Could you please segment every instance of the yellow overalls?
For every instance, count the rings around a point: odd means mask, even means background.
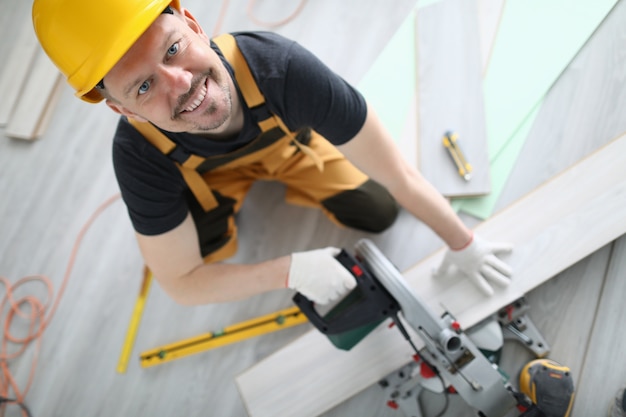
[[[190,154],[180,155],[180,148],[151,124],[129,120],[132,125],[152,144],[175,161],[199,205],[198,210],[191,209],[198,230],[201,249],[205,262],[213,262],[225,259],[233,255],[237,250],[236,227],[234,217],[255,180],[277,180],[287,185],[286,200],[292,204],[320,208],[335,223],[373,232],[382,231],[394,221],[398,210],[395,202],[386,190],[357,169],[328,141],[310,128],[297,133],[289,131],[280,118],[267,110],[264,97],[258,88],[244,58],[231,35],[225,34],[213,39],[234,70],[235,78],[247,105],[259,119],[257,123],[262,133],[254,140],[240,149],[221,155],[206,157]]]

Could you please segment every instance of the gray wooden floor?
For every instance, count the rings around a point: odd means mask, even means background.
[[[290,306],[291,292],[281,291],[236,303],[189,308],[173,304],[155,284],[152,288],[127,374],[116,374],[117,361],[140,283],[143,266],[124,207],[118,200],[99,217],[85,236],[67,288],[57,312],[44,335],[36,376],[26,400],[35,417],[102,416],[246,416],[232,377],[309,329],[308,324],[144,370],[136,359],[142,351]],[[26,275],[46,274],[59,290],[77,233],[97,207],[117,191],[110,159],[110,142],[117,118],[105,107],[83,104],[65,87],[45,136],[32,143],[0,137],[0,275],[14,281]],[[574,417],[603,416],[614,393],[626,380],[626,335],[621,334],[626,306],[622,301],[626,292],[626,240],[622,238],[598,251],[528,295],[534,320],[552,346],[551,358],[571,366],[578,388]],[[502,208],[617,135],[626,131],[626,26],[626,3],[621,0],[548,94],[497,207]],[[415,5],[417,0],[395,0],[391,9],[388,2],[316,0],[307,4],[299,19],[277,30],[307,46],[350,82],[357,83],[404,17]],[[285,205],[281,185],[261,183],[254,187],[240,215],[241,244],[235,262],[252,262],[319,245],[350,247],[365,234],[337,228],[316,211]],[[390,231],[371,237],[400,269],[408,267],[440,246],[441,242],[421,224],[404,213]],[[399,416],[385,406],[382,392],[375,385],[324,415]],[[0,0],[1,57],[8,54],[13,33],[30,13],[30,2]],[[223,30],[258,29],[245,15],[246,0],[232,0]],[[221,1],[184,0],[185,5],[212,31]],[[514,377],[530,355],[517,344],[505,345],[503,367]],[[293,10],[293,1],[275,0],[260,4],[258,15],[269,20]],[[11,366],[21,387],[25,386],[32,359],[32,348]],[[455,399],[446,416],[473,416]],[[429,407],[435,414],[442,398],[432,398]],[[41,288],[35,285],[25,290],[46,298]],[[590,225],[580,225],[580,239],[584,239]],[[19,416],[18,410],[9,407],[6,417]],[[468,225],[478,221],[466,216]],[[26,330],[16,323],[15,332]]]

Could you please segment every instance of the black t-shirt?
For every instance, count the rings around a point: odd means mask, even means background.
[[[347,142],[358,133],[366,118],[366,105],[362,96],[351,86],[300,45],[279,35],[267,32],[242,32],[233,34],[267,103],[268,109],[278,115],[291,130],[311,127],[336,145]],[[154,235],[166,232],[181,224],[188,212],[187,198],[188,188],[174,163],[149,143],[130,125],[125,117],[121,117],[113,142],[113,160],[116,176],[133,225],[137,232],[146,235]],[[215,140],[194,134],[164,132],[169,138],[192,153],[207,156],[230,152],[248,143],[258,136],[260,130],[251,120],[250,112],[240,94],[240,100],[244,109],[244,127],[237,137],[229,141]],[[232,67],[221,57],[232,75]],[[220,53],[213,43],[213,48]]]

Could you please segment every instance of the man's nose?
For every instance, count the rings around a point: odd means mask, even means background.
[[[187,71],[179,66],[163,65],[160,68],[161,76],[165,82],[164,83],[167,92],[170,92],[177,96],[187,93],[191,87],[193,76],[191,72]]]

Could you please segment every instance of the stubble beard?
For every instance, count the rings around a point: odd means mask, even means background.
[[[217,86],[221,93],[217,95],[213,92],[209,91],[205,99],[211,102],[197,121],[187,121],[187,123],[193,123],[193,127],[188,131],[211,133],[217,130],[221,131],[230,118],[232,113],[232,98],[230,89],[228,84],[223,77],[216,77],[213,71],[208,71],[196,79],[193,83],[189,95],[195,95],[198,89],[202,80],[207,79],[213,82]],[[176,111],[172,119],[174,121],[186,121],[180,112]],[[180,103],[179,107],[188,99],[185,95],[179,99]]]
[[[223,127],[230,118],[232,111],[232,99],[230,90],[228,84],[219,84],[219,88],[222,93],[218,100],[214,95],[207,97],[211,102],[203,114],[208,117],[209,122],[205,125],[201,124],[197,125],[195,129],[207,132],[214,131]]]

